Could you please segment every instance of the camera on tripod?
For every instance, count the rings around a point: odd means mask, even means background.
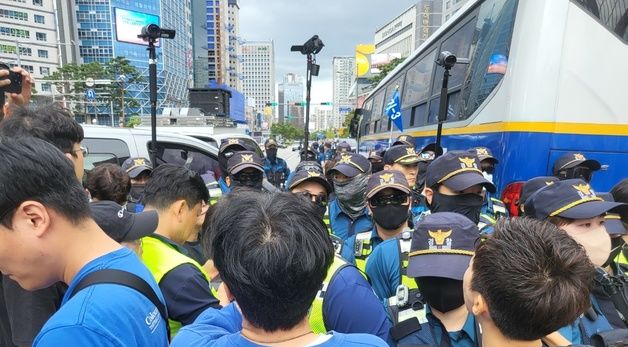
[[[302,45],[295,45],[291,46],[291,51],[301,52],[304,55],[317,54],[321,51],[324,46],[322,40],[320,40],[318,35],[315,35],[307,41]]]
[[[150,24],[142,27],[141,34],[137,36],[147,42],[155,42],[158,38],[170,39],[174,39],[176,34],[176,30],[172,29],[165,29],[160,27],[156,24]]]

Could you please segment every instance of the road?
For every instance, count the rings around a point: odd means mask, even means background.
[[[292,151],[290,147],[286,148],[280,148],[278,151],[278,157],[283,159],[286,160],[287,164],[291,171],[295,169],[298,164],[300,160],[298,151]]]

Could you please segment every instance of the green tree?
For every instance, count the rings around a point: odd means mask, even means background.
[[[384,79],[387,75],[389,73],[398,65],[402,63],[405,59],[406,58],[394,58],[393,60],[388,63],[381,66],[380,69],[380,73],[371,78],[370,79],[370,83],[371,82],[373,86],[375,86]]]

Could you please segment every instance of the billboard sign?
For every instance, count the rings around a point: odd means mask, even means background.
[[[142,27],[151,24],[155,24],[159,25],[159,16],[151,14],[133,11],[120,8],[114,8],[116,35],[116,39],[120,42],[143,45],[148,45],[148,43],[137,37],[141,32]],[[159,40],[158,39],[155,46],[159,46]]]

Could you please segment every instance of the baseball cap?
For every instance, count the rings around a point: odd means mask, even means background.
[[[274,139],[267,139],[265,142],[265,147],[268,148],[273,147],[277,148],[278,144],[277,143]]]
[[[413,148],[415,147],[415,139],[414,137],[410,135],[403,134],[399,136],[398,136],[396,140],[392,145],[393,146],[403,144],[403,145],[407,145]]]
[[[476,225],[469,219],[461,214],[450,212],[438,212],[426,216],[415,228],[413,232],[407,272],[408,277],[439,277],[462,280],[465,272],[475,251],[475,245],[479,235],[479,231]]]
[[[593,171],[597,171],[601,168],[601,164],[596,160],[591,159],[587,159],[582,153],[567,153],[562,156],[555,162],[553,170],[553,174],[556,175],[562,170],[573,168],[577,166],[582,166],[587,167]]]
[[[337,160],[335,164],[329,171],[338,171],[346,176],[351,178],[356,176],[362,173],[368,173],[371,169],[371,165],[369,161],[363,156],[359,154],[353,153],[342,153],[338,155]]]
[[[319,163],[315,161],[302,161],[297,164],[297,165],[294,172],[305,169],[306,170],[314,170],[323,173],[323,169],[320,163]]]
[[[455,191],[462,191],[473,186],[478,185],[484,186],[488,192],[496,193],[496,186],[485,178],[480,170],[481,165],[478,159],[474,154],[463,151],[450,151],[437,158],[426,168],[426,187],[432,187],[438,184],[442,184]]]
[[[541,220],[556,216],[572,219],[587,219],[602,215],[609,211],[615,211],[626,206],[626,204],[613,202],[604,201],[601,197],[597,196],[588,183],[581,179],[567,179],[569,180],[559,181],[541,188],[529,197],[525,202],[525,214]]]
[[[121,167],[125,171],[126,171],[130,178],[134,179],[142,173],[146,171],[152,172],[153,168],[150,160],[142,157],[132,157],[124,161]]]
[[[234,175],[247,168],[254,168],[259,171],[264,172],[263,165],[263,161],[261,157],[254,152],[250,151],[239,151],[234,154],[228,161],[227,165],[229,174]]]
[[[344,142],[340,142],[336,147],[336,150],[339,152],[351,152],[351,148],[350,144],[345,141],[342,141]]]
[[[488,148],[484,147],[475,147],[469,150],[469,151],[477,156],[480,161],[489,160],[495,164],[498,164],[499,162],[492,154],[492,153]]]
[[[316,154],[313,150],[302,148],[299,153],[301,158],[305,158],[306,161],[311,161],[316,160]]]
[[[400,172],[396,170],[384,170],[372,175],[371,175],[368,181],[367,186],[367,192],[366,196],[368,200],[379,192],[387,188],[395,189],[403,192],[409,195],[411,191],[409,185],[404,175]]]
[[[220,153],[224,152],[227,149],[231,147],[238,147],[238,150],[250,150],[250,148],[248,148],[243,140],[239,138],[226,138],[228,139],[223,139],[221,140],[221,144],[219,150]]]
[[[419,156],[422,160],[426,161],[430,161],[433,160],[437,157],[442,155],[444,152],[443,148],[435,143],[431,143],[427,145],[419,152]]]
[[[383,160],[383,155],[384,151],[380,150],[374,150],[370,152],[368,158],[370,160],[374,160],[378,161]]]
[[[91,215],[94,220],[105,233],[117,242],[129,241],[133,241],[152,234],[157,228],[159,219],[156,211],[146,211],[138,213],[129,213],[126,208],[112,201],[98,201],[90,203]]]
[[[288,184],[288,189],[290,190],[294,188],[300,184],[307,181],[311,181],[316,182],[322,185],[326,189],[328,194],[332,191],[332,188],[321,170],[320,171],[313,168],[303,168],[299,170],[296,170],[291,180]]]
[[[416,152],[414,148],[405,144],[399,144],[391,147],[386,151],[383,157],[384,164],[393,165],[391,164],[398,163],[404,165],[416,164],[420,161],[419,157]]]
[[[627,235],[628,231],[625,229],[624,225],[621,220],[621,216],[617,213],[607,212],[605,216],[605,225],[607,232],[611,235]],[[611,202],[615,202],[614,197],[609,193],[599,193],[598,196],[602,198],[604,201]]]
[[[555,182],[559,181],[558,178],[551,176],[539,176],[529,180],[523,184],[520,196],[516,204],[525,204],[525,201],[534,193],[541,188],[554,183]]]

